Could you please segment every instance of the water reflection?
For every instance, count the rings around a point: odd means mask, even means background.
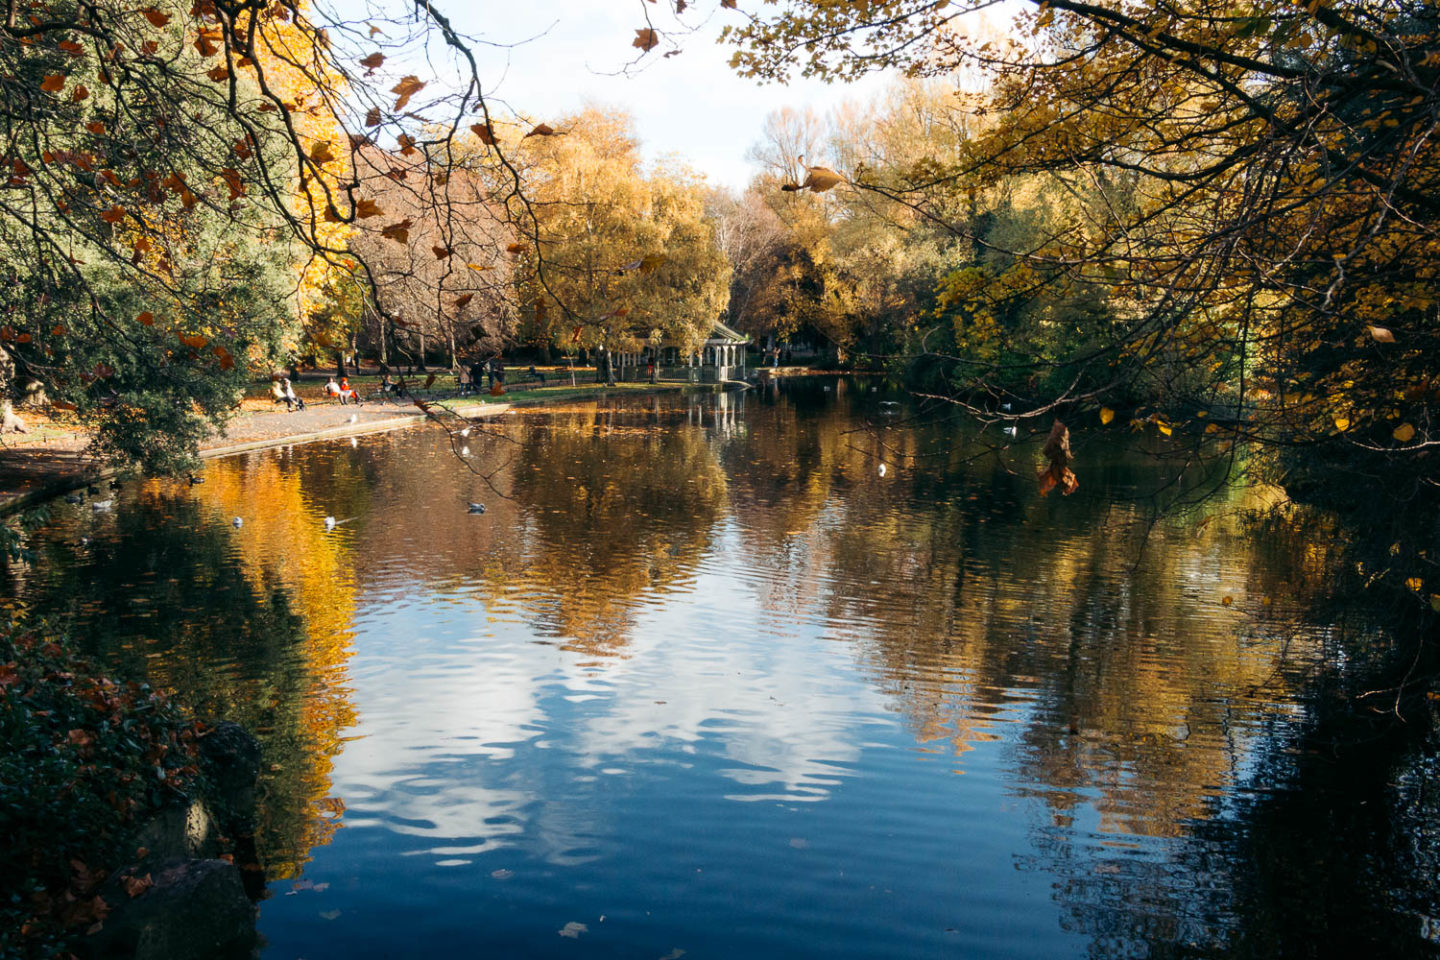
[[[843,956],[1121,955],[1166,945],[1233,943],[1234,825],[1248,798],[1300,743],[1306,685],[1332,634],[1300,616],[1323,560],[1309,543],[1240,536],[1230,520],[1255,494],[1242,491],[1155,523],[1148,493],[1179,500],[1214,481],[1201,468],[1176,486],[1156,447],[1077,436],[1082,491],[1068,499],[1036,496],[1031,449],[994,453],[953,422],[895,414],[884,394],[847,381],[746,394],[666,397],[537,411],[471,434],[469,470],[432,429],[217,461],[199,488],[153,483],[124,495],[112,517],[68,509],[37,535],[35,567],[12,571],[12,589],[37,611],[74,617],[93,648],[262,733],[269,763],[262,855],[273,879],[305,874],[331,889],[270,900],[261,915],[276,956],[413,952],[419,915],[427,953],[473,945],[476,903],[488,946],[539,957],[562,952],[566,922],[584,922],[590,956],[831,953]]]

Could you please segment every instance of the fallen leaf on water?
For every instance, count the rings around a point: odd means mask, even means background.
[[[506,880],[512,878],[514,875],[514,871],[502,868],[494,870],[490,874],[491,877],[498,880]]]
[[[323,919],[330,920],[336,919],[342,915],[342,911],[338,910],[332,910],[330,911],[321,912],[317,915]]]
[[[1394,439],[1402,443],[1407,443],[1415,436],[1415,429],[1409,422],[1403,423],[1392,431],[1392,435]]]
[[[588,925],[581,923],[572,921],[566,923],[564,927],[558,931],[559,936],[574,939],[578,939],[581,933],[588,932]]]

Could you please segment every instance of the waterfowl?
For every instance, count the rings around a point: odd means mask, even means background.
[[[468,512],[472,514],[483,514],[486,512],[486,508],[485,504],[476,502],[468,502]]]

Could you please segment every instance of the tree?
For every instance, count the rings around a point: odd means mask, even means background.
[[[683,167],[664,167],[647,173],[642,168],[629,117],[592,109],[560,121],[558,135],[526,138],[516,152],[525,172],[525,195],[535,215],[535,230],[514,247],[525,309],[536,331],[558,345],[600,350],[607,368],[614,351],[635,352],[664,341],[687,353],[697,349],[725,308],[730,271],[706,214],[703,181]]]
[[[1005,251],[1040,274],[1030,296],[1048,296],[1053,284],[1128,305],[1091,348],[1065,360],[1068,386],[1049,397],[1034,396],[1028,413],[1043,414],[1062,402],[1100,405],[1145,381],[1164,409],[1136,419],[1169,433],[1181,425],[1201,436],[1257,440],[1276,451],[1290,484],[1342,507],[1358,483],[1389,506],[1397,538],[1416,548],[1414,526],[1399,505],[1423,510],[1436,499],[1434,404],[1437,398],[1437,181],[1440,177],[1437,7],[1431,2],[1252,3],[1206,0],[1159,6],[1051,0],[1022,15],[1005,43],[967,37],[964,17],[986,4],[945,4],[900,0],[853,5],[790,0],[778,12],[731,31],[741,72],[776,80],[797,67],[806,75],[844,78],[887,66],[925,77],[974,63],[987,69],[992,86],[967,106],[989,122],[954,158],[939,158],[908,186],[855,177],[856,188],[910,203],[960,236],[976,236],[966,224],[926,204],[923,194],[961,198],[1016,176],[1051,176],[1062,189],[1085,189],[1084,217],[1035,248]],[[983,389],[1003,368],[1001,360],[975,366],[971,385]]]
[[[395,154],[367,146],[355,155],[356,175],[361,184],[361,223],[353,231],[349,246],[371,270],[381,311],[372,311],[379,325],[377,343],[382,360],[387,359],[392,341],[424,367],[427,341],[445,345],[448,367],[457,368],[459,353],[475,342],[492,352],[510,339],[513,308],[509,294],[510,270],[502,251],[509,233],[504,210],[490,202],[480,178],[470,170],[433,162],[408,144]]]
[[[412,25],[372,20],[369,32],[349,23],[323,24],[299,0],[233,3],[203,0],[193,5],[55,1],[23,8],[12,2],[0,34],[0,163],[8,176],[0,192],[0,232],[8,322],[0,332],[0,391],[7,426],[18,425],[10,406],[19,396],[43,397],[96,429],[101,452],[156,468],[173,468],[187,459],[202,436],[229,413],[251,362],[263,369],[294,348],[297,316],[314,312],[318,291],[356,275],[374,292],[373,276],[362,260],[349,259],[345,234],[361,216],[361,186],[347,157],[374,135],[408,138],[437,165],[466,116],[488,117],[469,50],[442,15],[425,5],[414,7],[413,29],[433,35],[453,56],[445,94],[423,104],[433,122],[419,130],[412,101],[431,82],[409,74],[369,83],[386,61],[383,43],[404,44]],[[443,205],[450,190],[436,187]]]

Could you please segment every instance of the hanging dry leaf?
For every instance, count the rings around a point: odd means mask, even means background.
[[[554,129],[544,123],[540,123],[524,136],[527,138],[534,136],[550,136],[555,134]]]
[[[44,77],[40,85],[42,91],[51,93],[58,92],[64,88],[65,82],[65,76],[61,74],[51,74]]]
[[[432,245],[431,249],[436,259],[444,259],[451,256],[452,252],[449,248],[438,245]]]
[[[844,182],[843,178],[834,171],[824,167],[813,166],[808,169],[806,178],[800,185],[801,189],[809,188],[814,192],[823,192],[832,188],[838,184]]]
[[[383,215],[384,212],[374,200],[366,199],[361,199],[356,205],[355,216],[360,219],[366,219],[371,217]]]
[[[398,98],[393,108],[397,111],[402,110],[409,102],[413,96],[426,86],[426,83],[421,81],[415,75],[407,75],[390,91],[397,94]]]
[[[664,254],[653,254],[643,257],[639,264],[639,269],[641,273],[647,275],[653,272],[668,261],[668,256]]]
[[[162,12],[157,9],[151,7],[140,10],[140,13],[149,21],[151,25],[157,28],[161,28],[167,25],[171,19],[170,15]]]
[[[364,67],[369,71],[373,71],[381,66],[385,59],[383,53],[375,52],[360,60],[359,64]]]
[[[470,270],[481,271],[489,270],[493,268],[491,265],[484,265],[472,263],[467,264]]]
[[[474,294],[472,293],[467,293],[457,298],[454,302],[455,307],[458,309],[462,309],[466,306],[473,300]]]
[[[1040,492],[1042,497],[1058,485],[1063,495],[1073,494],[1078,487],[1078,480],[1068,466],[1073,460],[1070,448],[1068,428],[1057,418],[1041,452],[1050,463],[1038,473]]]
[[[408,218],[399,222],[384,227],[381,232],[382,237],[395,241],[399,243],[404,243],[408,241],[409,231],[413,225],[413,221]]]
[[[403,133],[398,136],[397,141],[401,154],[405,156],[409,156],[417,152],[415,146],[415,141],[409,136]]]
[[[1103,426],[1112,422],[1116,412],[1112,409],[1107,407],[1102,407],[1099,413],[1099,418]]]
[[[644,52],[647,52],[655,47],[659,42],[658,32],[651,28],[635,29],[636,36],[632,41],[632,46],[640,49]]]
[[[1385,343],[1395,343],[1395,338],[1391,330],[1383,326],[1370,325],[1368,328],[1370,334],[1376,342]]]
[[[155,322],[155,316],[149,311],[143,311],[137,317],[137,321],[141,324],[147,326],[153,326]]]
[[[186,346],[197,351],[207,345],[208,340],[205,336],[199,335],[191,335],[177,334],[179,340]]]
[[[737,0],[721,0],[720,7],[728,9],[737,9]]]
[[[518,255],[526,252],[527,248],[524,244],[518,243],[512,243],[506,246],[506,252],[514,255]]]
[[[377,108],[371,108],[367,113],[364,122],[365,126],[378,126],[381,122],[381,111]]]
[[[483,144],[490,145],[495,145],[497,141],[490,123],[471,125],[470,129]]]
[[[230,74],[228,68],[223,64],[215,67],[208,71],[207,75],[211,81],[218,83],[224,82],[229,79]]]
[[[320,141],[313,146],[310,153],[310,159],[318,165],[321,165],[335,161],[337,159],[331,150],[329,141]]]
[[[85,127],[88,132],[97,136],[103,136],[106,131],[105,125],[99,121],[86,123]]]
[[[242,179],[236,170],[229,168],[224,168],[219,173],[229,189],[230,194],[229,199],[234,200],[245,195],[246,189]]]
[[[1397,441],[1401,443],[1409,443],[1415,435],[1416,431],[1412,424],[1408,423],[1403,423],[1392,431],[1392,437]]]
[[[115,224],[119,223],[125,218],[125,211],[123,207],[116,205],[109,209],[99,213],[99,218],[106,223]]]

